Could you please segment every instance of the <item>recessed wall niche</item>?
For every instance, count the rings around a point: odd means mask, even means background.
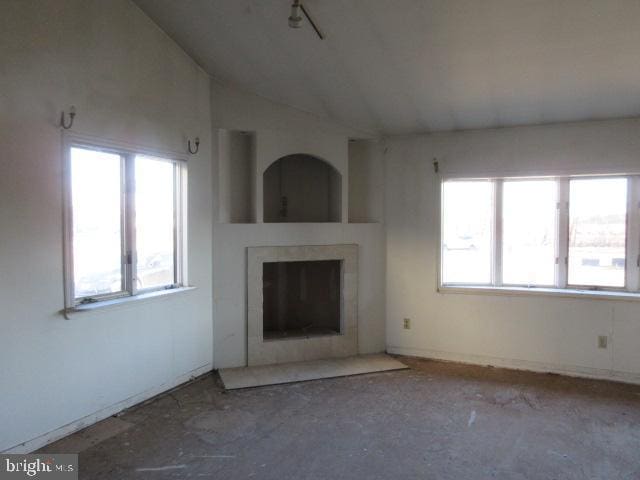
[[[348,159],[349,197],[348,203],[349,223],[374,223],[381,222],[383,215],[384,181],[382,156],[378,145],[375,140],[362,139],[349,141]]]
[[[263,173],[263,197],[264,223],[311,222],[341,222],[341,202],[342,180],[340,172],[331,165],[323,160],[308,154],[295,154],[285,156],[275,161]]]
[[[219,166],[218,176],[219,204],[219,221],[225,223],[254,223],[256,220],[254,200],[255,180],[255,132],[237,131],[221,129],[218,132],[218,144]]]

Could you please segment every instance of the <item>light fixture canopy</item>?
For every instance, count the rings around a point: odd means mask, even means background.
[[[303,4],[301,0],[293,0],[291,7],[290,15],[288,19],[288,23],[289,27],[297,29],[301,27],[303,18],[302,15],[306,18],[320,39],[324,41],[324,36],[318,26],[314,21],[308,11]]]
[[[294,28],[300,28],[302,25],[301,6],[299,0],[294,0],[291,6],[291,11],[290,15],[288,19],[288,23],[289,27]]]

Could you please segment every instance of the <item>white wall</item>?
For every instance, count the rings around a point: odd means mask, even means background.
[[[211,208],[212,204],[209,78],[139,10],[126,0],[3,0],[0,21],[0,159],[2,166],[0,187],[0,450],[26,451],[188,379],[190,375],[210,370],[212,362]],[[198,290],[94,313],[77,314],[67,321],[58,313],[63,307],[61,133],[57,125],[61,109],[77,106],[75,132],[166,150],[185,151],[187,137],[201,137],[200,154],[189,157],[189,280]]]
[[[335,134],[357,138],[371,138],[371,133],[343,126],[325,118],[290,107],[272,102],[262,97],[248,93],[239,89],[222,85],[213,79],[211,85],[212,123],[214,127],[245,131],[262,130],[283,131],[305,133],[312,131],[325,134]]]
[[[389,139],[385,158],[387,247],[387,346],[390,351],[420,356],[609,378],[640,383],[640,302],[547,297],[436,293],[436,268],[439,243],[438,237],[440,177],[434,173],[432,162],[437,158],[444,174],[458,176],[565,173],[640,172],[640,120],[636,119],[446,133]],[[597,335],[609,335],[609,348],[605,350],[597,348]],[[404,317],[412,318],[411,330],[404,330],[402,324]]]
[[[256,171],[261,173],[268,164],[287,154],[303,152],[317,155],[334,164],[343,175],[343,223],[321,224],[306,223],[296,224],[237,224],[224,223],[215,218],[213,256],[214,298],[214,367],[219,368],[246,365],[246,248],[250,246],[303,245],[352,243],[360,244],[359,265],[358,315],[359,329],[359,350],[362,354],[384,351],[385,274],[384,228],[382,224],[355,225],[346,223],[346,211],[348,191],[347,143],[349,137],[363,135],[359,132],[341,127],[318,117],[211,82],[211,104],[213,128],[232,129],[257,132],[256,155],[258,161]],[[261,186],[257,186],[257,210],[262,208]],[[214,157],[214,179],[218,162]],[[257,216],[259,223],[263,215],[260,211]]]

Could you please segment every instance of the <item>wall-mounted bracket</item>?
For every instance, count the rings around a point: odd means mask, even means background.
[[[198,153],[199,149],[200,142],[199,137],[196,137],[195,140],[194,145],[195,143],[195,147],[193,150],[191,144],[191,140],[188,140],[188,152],[194,155]]]
[[[71,106],[69,110],[69,120],[67,124],[65,117],[65,113],[63,110],[61,113],[60,121],[60,125],[63,129],[67,130],[71,128],[73,125],[76,113],[76,111],[75,106]]]

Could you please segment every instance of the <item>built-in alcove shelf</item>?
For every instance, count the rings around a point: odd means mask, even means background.
[[[348,211],[348,222],[352,224],[365,223],[378,223],[382,221],[383,215],[383,202],[384,188],[382,155],[377,141],[366,139],[362,140],[350,140],[348,151],[348,171],[349,181],[348,190],[349,194]]]
[[[287,224],[378,223],[382,221],[383,183],[382,159],[377,142],[372,140],[350,140],[347,149],[346,139],[325,138],[317,134],[297,136],[279,132],[256,132],[220,129],[217,136],[218,144],[218,181],[219,201],[218,222],[240,224]]]
[[[316,157],[306,154],[292,154],[278,159],[265,170],[263,176],[263,223],[318,223],[341,222],[341,211],[342,177],[339,171],[330,164]]]
[[[223,223],[255,223],[256,219],[254,195],[255,189],[255,132],[238,131],[219,129],[218,134],[218,159],[219,163],[218,176],[219,206],[219,221]]]

